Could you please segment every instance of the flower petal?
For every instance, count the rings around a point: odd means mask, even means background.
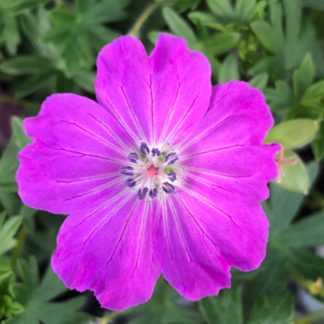
[[[220,205],[207,197],[197,194],[191,190],[183,190],[182,192],[178,192],[165,201],[165,205],[161,207],[157,215],[157,221],[154,239],[154,250],[161,267],[162,274],[179,293],[186,298],[193,301],[208,296],[218,294],[219,290],[230,287],[230,267],[234,266],[243,271],[250,271],[259,267],[265,256],[268,236],[268,220],[259,203],[249,204],[240,204],[236,202],[233,206],[232,201],[224,202]]]
[[[171,194],[161,205],[157,212],[155,230],[153,238],[154,250],[161,268],[162,274],[171,285],[184,297],[190,300],[194,301],[204,297],[214,295],[218,293],[220,289],[230,287],[230,268],[228,262],[222,255],[220,250],[208,236],[204,230],[196,220],[194,215],[188,212],[187,208],[195,207],[196,213],[196,206],[191,206],[191,201],[182,203]],[[208,215],[208,219],[212,218]]]
[[[171,141],[176,143],[178,138],[183,137],[185,131],[191,126],[199,122],[206,112],[210,101],[211,91],[211,69],[208,60],[203,54],[189,50],[185,40],[166,34],[161,34],[158,39],[155,47],[151,55],[153,68],[152,89],[154,108],[153,106],[154,137],[156,143],[165,143]]]
[[[146,53],[145,49],[141,42],[132,36],[121,37],[103,48],[99,55],[97,62],[98,73],[95,83],[97,98],[100,103],[112,112],[129,133],[139,141],[146,140],[152,145],[168,142],[171,138],[176,139],[183,134],[183,131],[200,120],[208,108],[211,92],[211,71],[208,61],[202,54],[188,50],[185,40],[163,33],[159,38],[150,58]]]
[[[72,211],[95,206],[108,197],[116,194],[124,188],[123,178],[118,171],[127,154],[128,147],[132,145],[133,139],[127,134],[118,125],[106,110],[91,100],[73,94],[61,94],[49,97],[44,103],[38,116],[26,119],[24,124],[25,132],[35,140],[19,153],[20,166],[16,176],[19,187],[19,195],[28,206],[56,213],[68,213]]]
[[[99,103],[108,109],[126,130],[132,136],[139,142],[149,140],[151,135],[151,120],[152,98],[150,85],[151,81],[151,69],[149,59],[143,44],[133,36],[124,36],[117,39],[104,47],[98,55],[97,64],[97,76],[95,82],[96,95]]]
[[[67,287],[81,291],[89,289],[93,290],[101,305],[106,308],[120,311],[147,301],[151,296],[156,282],[160,273],[152,248],[152,220],[149,204],[139,200],[134,196],[125,195],[118,200],[85,217],[83,213],[70,215],[63,224],[58,235],[57,248],[52,259],[52,266],[57,275],[62,279]]]
[[[248,83],[240,81],[231,81],[214,87],[209,109],[201,122],[187,134],[177,146],[181,151],[196,152],[208,147],[221,148],[236,145],[257,145],[262,143],[267,133],[273,124],[273,119],[269,108],[261,91],[255,88],[251,87]]]
[[[184,173],[185,185],[200,191],[201,185],[204,184],[206,188],[214,189],[214,195],[221,195],[224,200],[237,200],[241,202],[250,202],[261,201],[267,199],[269,195],[268,182],[276,178],[278,174],[278,170],[275,161],[275,156],[280,147],[277,143],[269,145],[238,145],[225,148],[214,148],[212,147],[200,148],[205,151],[196,152],[182,157],[183,165],[183,169],[187,171]]]
[[[267,186],[267,182],[274,179],[277,175],[277,170],[274,160],[274,156],[279,149],[279,145],[261,145],[267,133],[273,123],[273,118],[261,92],[244,82],[238,81],[232,81],[214,88],[210,108],[202,121],[184,137],[182,141],[177,144],[178,151],[185,167],[186,173],[192,179],[202,182],[206,179],[214,188],[218,187],[218,195],[220,194],[228,199],[238,199],[242,201],[264,200],[270,195]]]

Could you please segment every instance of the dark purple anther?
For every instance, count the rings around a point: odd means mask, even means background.
[[[148,189],[149,188],[145,187],[143,188],[138,191],[138,195],[139,199],[143,199],[146,195],[148,191]]]
[[[178,158],[177,154],[173,152],[173,153],[168,154],[165,159],[165,162],[167,162],[167,164],[171,164],[176,163],[174,162],[178,160]]]
[[[138,159],[139,158],[137,153],[130,153],[128,156],[128,160],[132,162],[137,163]]]
[[[149,192],[149,196],[152,198],[155,198],[157,196],[158,192],[158,191],[155,187],[153,190],[152,188]]]
[[[130,178],[125,181],[126,186],[130,187],[134,187],[136,185],[136,181],[132,178]]]
[[[176,178],[176,173],[172,170],[167,173],[168,177],[169,180],[173,182],[175,181],[177,177]]]
[[[128,176],[132,176],[133,174],[133,167],[129,166],[125,166],[120,168],[120,172],[124,175]]]
[[[150,151],[146,143],[142,142],[140,146],[140,150],[142,154],[146,155],[149,154]]]
[[[170,194],[171,193],[175,191],[175,187],[171,184],[167,182],[164,182],[162,187],[163,191]]]
[[[160,156],[161,153],[160,153],[159,149],[155,148],[153,148],[152,150],[152,154],[153,158],[155,156]]]

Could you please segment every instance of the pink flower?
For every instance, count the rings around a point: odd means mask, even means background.
[[[26,119],[24,123],[25,131],[34,141],[19,153],[20,165],[17,175],[20,196],[26,205],[54,213],[69,215],[60,229],[52,262],[53,269],[69,288],[81,291],[92,289],[103,307],[120,310],[145,302],[151,297],[157,279],[161,275],[185,298],[194,301],[206,296],[216,295],[221,289],[230,287],[230,268],[233,266],[245,272],[258,268],[265,256],[268,233],[268,221],[260,203],[270,195],[266,183],[278,176],[274,157],[279,148],[278,144],[262,145],[263,139],[274,122],[261,92],[244,82],[234,81],[212,87],[210,64],[201,53],[189,51],[184,40],[165,34],[160,36],[152,53],[149,57],[140,41],[130,36],[121,37],[103,48],[97,60],[98,71],[95,86],[98,102],[73,94],[55,94],[46,99],[38,116]]]

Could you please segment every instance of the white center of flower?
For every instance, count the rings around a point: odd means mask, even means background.
[[[170,194],[174,192],[178,183],[176,172],[178,165],[178,156],[173,150],[160,150],[157,148],[152,148],[150,149],[146,143],[141,143],[138,152],[131,152],[128,156],[128,163],[119,170],[126,178],[125,185],[133,189],[140,199],[147,197],[154,198],[163,193]]]

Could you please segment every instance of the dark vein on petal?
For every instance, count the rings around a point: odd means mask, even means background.
[[[186,171],[191,171],[208,175],[217,176],[227,178],[232,178],[236,179],[245,178],[249,178],[254,176],[254,174],[244,175],[238,175],[240,176],[226,174],[218,172],[218,171],[202,168],[189,166],[186,165],[185,167]]]
[[[74,180],[56,179],[56,182],[59,183],[67,184],[71,183],[82,182],[92,181],[108,179],[112,177],[114,177],[120,174],[119,172],[110,172],[100,175],[91,176],[83,178],[74,179]]]
[[[189,116],[192,109],[200,94],[200,92],[199,92],[189,107],[189,108],[186,112],[184,116],[182,117],[180,122],[174,127],[169,135],[165,141],[166,142],[170,141],[171,138],[176,135],[179,130],[187,120],[188,115]]]
[[[193,191],[188,188],[183,188],[183,191],[187,192],[189,195],[203,202],[208,205],[213,209],[221,213],[227,217],[232,223],[240,229],[240,228],[234,221],[231,215],[230,215],[224,211],[220,208],[215,205],[208,199],[198,193]]]
[[[224,150],[233,149],[231,148],[247,147],[244,145],[232,145],[232,146],[217,148],[201,152],[199,152],[187,155],[181,156],[181,160],[184,161],[192,158],[198,156],[215,152]]]
[[[122,151],[112,143],[91,132],[90,131],[75,123],[64,120],[60,120],[61,122],[66,123],[70,125],[78,128],[85,133],[97,140],[101,143],[105,145],[106,147],[110,149],[112,148],[123,156],[125,155],[125,152]]]
[[[120,146],[128,151],[130,150],[129,148],[124,141],[120,140],[110,128],[110,127],[98,119],[93,115],[90,113],[88,113],[91,118],[92,118],[100,124],[115,140]],[[121,127],[124,129],[124,128],[122,125]]]
[[[97,193],[104,190],[109,188],[117,184],[123,183],[124,182],[124,178],[120,177],[116,179],[115,180],[105,184],[97,187],[93,189],[86,192],[81,193],[68,198],[64,199],[64,201],[68,201],[83,197],[92,194]]]
[[[129,111],[135,125],[136,125],[138,133],[141,134],[142,137],[145,138],[145,135],[142,126],[141,126],[139,121],[134,112],[127,97],[123,86],[121,86],[121,91],[125,100]]]
[[[190,255],[190,250],[189,252],[188,247],[182,230],[182,226],[179,223],[179,218],[173,202],[172,199],[170,199],[168,200],[172,211],[172,214],[176,223],[176,226],[180,235],[181,241],[184,248],[186,252],[187,257],[190,264],[192,261],[192,259]]]
[[[105,223],[121,209],[131,198],[126,196],[124,200],[123,200],[111,210],[107,216],[102,218],[102,219],[97,225],[94,229],[89,235],[83,243],[82,249],[83,248],[84,248],[87,243],[95,234]]]
[[[181,86],[181,83],[179,83],[178,86],[175,98],[172,106],[170,112],[168,112],[167,117],[167,119],[163,126],[163,128],[160,135],[158,143],[161,139],[163,139],[165,133],[169,126],[170,122],[170,121],[173,117],[174,112],[176,103],[177,103],[180,90]]]
[[[115,247],[111,256],[107,262],[105,264],[105,270],[107,267],[111,262],[114,257],[115,254],[123,238],[125,232],[128,226],[130,220],[133,215],[135,210],[138,205],[138,200],[136,200],[136,201],[133,206],[133,207],[130,212],[123,229],[120,237]]]

